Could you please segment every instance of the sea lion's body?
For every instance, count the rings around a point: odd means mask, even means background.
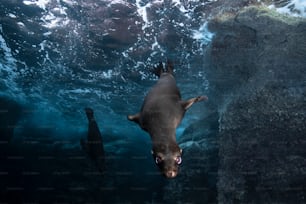
[[[81,145],[84,150],[88,155],[89,157],[95,164],[100,171],[104,171],[104,148],[101,134],[98,126],[95,120],[93,110],[89,108],[86,108],[85,111],[87,116],[88,122],[88,130],[87,137],[86,141],[82,139],[81,140]]]
[[[166,177],[171,178],[175,177],[178,172],[178,166],[181,162],[181,157],[182,151],[176,143],[176,128],[180,123],[186,111],[193,103],[205,99],[205,97],[201,96],[184,101],[181,98],[180,92],[176,84],[175,78],[172,76],[173,68],[172,64],[168,62],[167,67],[167,72],[163,72],[163,66],[161,63],[156,69],[156,74],[160,77],[156,84],[154,85],[145,98],[140,112],[134,115],[129,115],[128,119],[138,123],[141,128],[150,134],[152,142],[152,152],[156,162]]]
[[[167,140],[176,138],[170,138],[173,132],[180,122],[185,112],[180,102],[181,98],[180,93],[176,85],[174,77],[168,73],[163,73],[158,81],[152,88],[148,94],[145,98],[140,114],[140,126],[145,130],[149,132],[151,136],[154,144],[154,140],[160,141],[162,139],[166,139]],[[160,133],[166,134],[165,138],[160,138]]]

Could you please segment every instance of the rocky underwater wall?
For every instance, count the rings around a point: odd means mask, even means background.
[[[208,63],[206,70],[210,85],[210,92],[209,99],[212,112],[217,112],[217,117],[208,116],[198,123],[195,129],[192,125],[180,139],[181,145],[185,145],[185,157],[192,156],[200,158],[206,162],[188,163],[182,169],[184,173],[177,181],[176,185],[181,187],[182,191],[188,192],[187,186],[194,191],[196,187],[193,181],[205,182],[199,190],[204,191],[210,189],[209,195],[218,197],[210,202],[227,203],[306,203],[306,77],[306,19],[289,17],[261,7],[249,7],[235,14],[231,13],[224,13],[211,21],[208,26],[215,35],[210,48],[207,52],[206,59]],[[186,194],[187,197],[180,198],[187,202],[193,200],[195,195]],[[185,169],[191,168],[199,170],[194,172]],[[197,202],[204,201],[203,197],[199,197]],[[213,182],[209,183],[212,178],[215,182],[215,192]]]

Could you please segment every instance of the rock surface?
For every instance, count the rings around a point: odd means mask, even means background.
[[[249,7],[235,15],[228,14],[221,16],[210,22],[209,27],[215,34],[212,44],[207,56],[210,63],[207,72],[211,87],[211,99],[218,105],[219,118],[219,157],[220,161],[218,175],[218,203],[300,203],[306,201],[306,146],[306,70],[305,66],[306,62],[306,19],[290,18],[262,8]]]

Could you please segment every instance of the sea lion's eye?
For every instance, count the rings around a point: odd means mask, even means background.
[[[162,158],[158,156],[156,156],[155,159],[155,163],[158,164],[162,162]]]
[[[175,159],[175,161],[177,164],[181,164],[182,163],[182,159],[181,156],[177,156]]]

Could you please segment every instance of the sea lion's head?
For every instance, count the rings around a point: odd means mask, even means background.
[[[165,144],[154,145],[152,151],[153,158],[156,164],[159,168],[163,175],[167,178],[173,178],[177,176],[179,170],[179,166],[182,162],[182,149],[180,149],[178,145],[175,143],[176,144],[172,144],[164,145]]]

